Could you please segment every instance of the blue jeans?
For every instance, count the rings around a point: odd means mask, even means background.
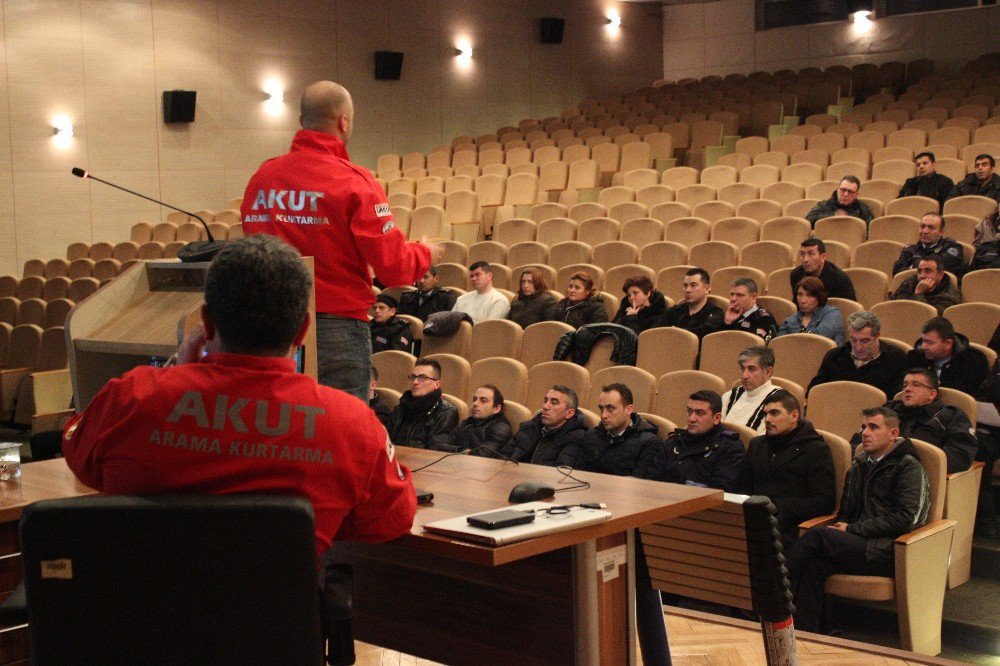
[[[371,366],[371,345],[370,328],[368,324],[359,320],[322,314],[318,314],[316,322],[318,374],[319,383],[334,388],[340,389],[362,400],[367,404],[369,389]]]

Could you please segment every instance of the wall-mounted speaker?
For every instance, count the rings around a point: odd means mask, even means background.
[[[565,20],[561,18],[546,17],[541,19],[540,24],[540,42],[544,44],[561,44],[563,39],[563,35],[565,24]]]
[[[377,51],[375,54],[375,80],[400,80],[404,53],[400,52],[384,51]]]
[[[166,90],[162,92],[163,114],[165,123],[189,123],[194,121],[195,117],[196,95],[196,91],[178,90]]]

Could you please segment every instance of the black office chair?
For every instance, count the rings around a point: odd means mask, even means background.
[[[313,511],[308,501],[300,498],[254,495],[219,496],[95,497],[38,502],[24,509],[20,530],[33,664],[139,663],[150,664],[215,663],[322,664],[321,605],[339,622],[330,623],[350,631],[350,572],[339,571],[323,577],[341,584],[336,592],[320,594],[316,565]],[[340,646],[340,653],[353,663],[353,642],[348,635],[349,646]]]

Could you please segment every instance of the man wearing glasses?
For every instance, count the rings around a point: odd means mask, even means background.
[[[393,410],[389,418],[387,428],[391,441],[397,445],[446,451],[455,450],[450,441],[450,434],[458,424],[458,412],[455,406],[443,398],[441,387],[441,368],[439,363],[432,359],[422,359],[417,361],[413,371],[408,378],[411,382],[411,389],[402,395],[398,404]]]
[[[848,175],[841,180],[837,189],[830,198],[816,204],[806,217],[814,226],[817,221],[824,218],[835,216],[850,216],[862,219],[867,223],[871,222],[873,215],[869,207],[864,203],[858,200],[858,194],[861,186],[860,181],[856,176]]]
[[[900,436],[911,439],[919,439],[935,445],[944,450],[947,458],[947,474],[968,470],[973,462],[978,446],[970,421],[962,410],[943,403],[938,396],[939,380],[933,370],[914,368],[907,371],[903,381],[902,400],[889,400],[886,405],[900,416]],[[851,442],[856,445],[860,438],[859,433]]]

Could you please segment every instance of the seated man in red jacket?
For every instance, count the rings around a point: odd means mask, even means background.
[[[296,251],[272,235],[258,235],[231,242],[216,256],[207,272],[201,317],[204,330],[191,333],[178,349],[176,367],[139,367],[108,383],[66,427],[62,447],[68,464],[82,482],[106,494],[201,493],[205,494],[268,493],[302,496],[311,501],[315,514],[317,552],[323,554],[335,539],[381,542],[409,532],[417,504],[408,470],[396,462],[384,428],[365,402],[296,372],[293,357],[310,324],[307,308],[312,279]]]

